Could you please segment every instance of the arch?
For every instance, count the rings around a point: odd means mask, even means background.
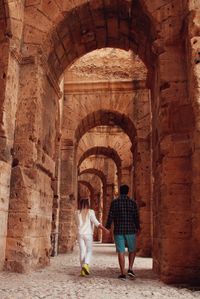
[[[113,47],[127,50],[131,49],[140,56],[143,61],[149,66],[153,64],[155,55],[153,53],[151,47],[152,42],[155,40],[156,32],[149,17],[145,11],[145,7],[138,0],[126,1],[121,0],[119,4],[116,0],[105,1],[98,1],[92,0],[85,3],[70,10],[65,14],[65,18],[58,23],[56,28],[53,32],[51,38],[53,44],[53,48],[48,57],[48,63],[50,68],[58,79],[67,67],[71,64],[79,57],[95,49],[106,47]]]
[[[118,175],[120,181],[121,175],[121,161],[120,157],[117,152],[113,149],[109,147],[98,146],[89,149],[81,156],[79,161],[78,163],[78,167],[80,166],[83,161],[87,158],[92,155],[102,155],[107,157],[113,160],[115,163],[117,167]]]
[[[86,169],[80,172],[79,175],[79,176],[83,174],[93,174],[97,176],[101,179],[103,187],[104,189],[106,185],[106,178],[105,174],[101,171],[97,169],[93,168],[89,168],[87,169]]]
[[[135,138],[137,134],[136,129],[133,123],[129,117],[124,114],[119,113],[118,111],[104,110],[99,110],[93,112],[89,114],[84,118],[82,119],[77,128],[74,135],[77,144],[83,135],[89,130],[97,126],[104,125],[110,126],[115,125],[121,127],[125,133],[129,136],[132,145],[135,144]]]
[[[78,183],[83,185],[87,187],[91,195],[91,198],[89,199],[93,200],[94,196],[94,189],[91,184],[87,181],[83,180],[78,180]]]

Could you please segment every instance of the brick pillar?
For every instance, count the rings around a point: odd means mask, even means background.
[[[105,190],[104,192],[105,187],[103,186],[102,185],[102,189],[100,194],[99,203],[98,218],[101,224],[102,222],[103,224],[103,202],[105,194]],[[102,242],[102,230],[99,229],[98,232],[98,241]]]
[[[57,139],[58,140],[56,148],[56,155],[57,155],[55,171],[55,177],[52,181],[52,187],[54,195],[53,201],[52,214],[52,222],[51,241],[51,256],[56,256],[58,253],[58,241],[59,225],[59,221],[60,201],[60,144],[59,139],[60,141],[60,136],[58,136]]]
[[[153,97],[153,155],[154,185],[154,200],[153,204],[154,224],[154,238],[153,245],[154,269],[159,273],[162,280],[169,283],[189,281],[193,267],[191,260],[192,220],[191,217],[191,185],[192,181],[191,162],[191,133],[194,125],[192,105],[188,102],[186,68],[186,59],[184,51],[184,44],[179,46],[166,46],[164,53],[159,56],[159,64],[160,84],[154,92]],[[160,99],[160,104],[158,105],[157,99]]]
[[[100,193],[94,193],[93,206],[93,208],[95,212],[95,214],[98,220],[100,220],[99,217],[99,211],[100,197]],[[96,228],[95,228],[93,237],[94,241],[99,241],[99,230]]]
[[[136,166],[134,170],[135,176],[134,175],[135,183],[134,181],[135,187],[135,199],[137,203],[139,209],[141,228],[141,233],[138,238],[137,243],[137,255],[140,256],[147,257],[151,256],[152,252],[151,220],[151,200],[152,196],[151,189],[151,151],[149,139],[138,139],[137,150],[138,150],[137,157]]]
[[[200,95],[200,70],[199,72],[200,64],[200,37],[198,33],[200,30],[199,15],[200,17],[200,8],[198,2],[190,1],[189,0],[192,12],[188,17],[188,27],[187,50],[188,57],[189,89],[188,87],[191,104],[192,103],[195,115],[195,126],[193,136],[193,142],[191,150],[192,154],[192,183],[191,188],[192,192],[191,201],[191,208],[192,230],[192,241],[190,245],[191,263],[191,269],[192,267],[190,278],[192,283],[199,285],[200,281],[200,266],[199,268],[200,255],[200,196],[199,198],[200,192],[200,134],[200,101],[199,103]]]
[[[61,171],[60,176],[61,174],[60,181],[60,205],[59,226],[58,249],[58,253],[65,253],[72,250],[74,246],[76,238],[76,229],[74,215],[77,204],[75,199],[74,180],[74,146],[72,142],[68,140],[63,140],[61,147]]]
[[[4,264],[5,260],[6,240],[7,232],[7,224],[9,203],[10,191],[10,181],[12,162],[12,150],[13,146],[16,115],[18,96],[19,72],[19,65],[17,60],[15,60],[13,56],[9,47],[10,42],[7,38],[3,38],[0,43],[1,52],[0,59],[0,200],[0,259],[0,270],[3,269]],[[3,32],[3,26],[1,25],[0,31]]]
[[[114,184],[107,184],[106,187],[106,195],[105,200],[103,206],[103,223],[105,226],[107,219],[111,203],[113,199],[114,193]],[[102,242],[105,243],[112,243],[113,241],[113,237],[106,234],[103,231],[102,236]]]
[[[31,59],[26,61],[28,64],[21,65],[20,76],[20,82],[19,99],[16,116],[16,121],[15,136],[13,152],[13,166],[11,176],[11,187],[9,208],[6,256],[6,268],[13,271],[22,272],[30,270],[30,268],[37,268],[49,264],[51,246],[50,241],[52,214],[52,210],[53,194],[51,186],[52,177],[54,177],[55,165],[53,158],[55,154],[55,132],[57,112],[57,102],[58,98],[52,87],[49,83],[43,70],[35,61]]]

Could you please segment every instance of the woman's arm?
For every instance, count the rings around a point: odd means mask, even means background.
[[[100,222],[97,220],[94,210],[90,210],[90,219],[93,224],[97,227],[100,225]]]
[[[105,231],[106,232],[110,232],[97,220],[94,210],[89,210],[91,211],[90,215],[90,219],[92,223],[94,223],[95,226]]]
[[[98,227],[99,228],[106,232],[106,233],[110,233],[111,232],[107,229],[100,223]]]

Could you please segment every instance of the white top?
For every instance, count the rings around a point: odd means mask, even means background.
[[[86,217],[85,222],[83,222],[82,216],[80,212],[80,210],[76,211],[75,217],[78,228],[78,233],[79,235],[88,234],[93,234],[94,226],[98,227],[100,223],[96,218],[94,210],[89,209],[88,213]]]

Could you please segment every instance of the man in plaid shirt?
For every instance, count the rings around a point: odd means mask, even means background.
[[[126,279],[125,268],[125,246],[129,247],[128,248],[129,256],[129,266],[127,274],[131,277],[135,277],[135,274],[132,269],[135,257],[136,243],[136,235],[140,230],[140,226],[138,210],[136,202],[128,197],[129,187],[126,185],[122,185],[120,188],[120,195],[118,199],[113,200],[111,204],[107,221],[106,226],[107,229],[111,229],[112,222],[114,222],[114,238],[116,246],[116,250],[118,253],[118,257],[121,273],[118,278],[124,280]]]

